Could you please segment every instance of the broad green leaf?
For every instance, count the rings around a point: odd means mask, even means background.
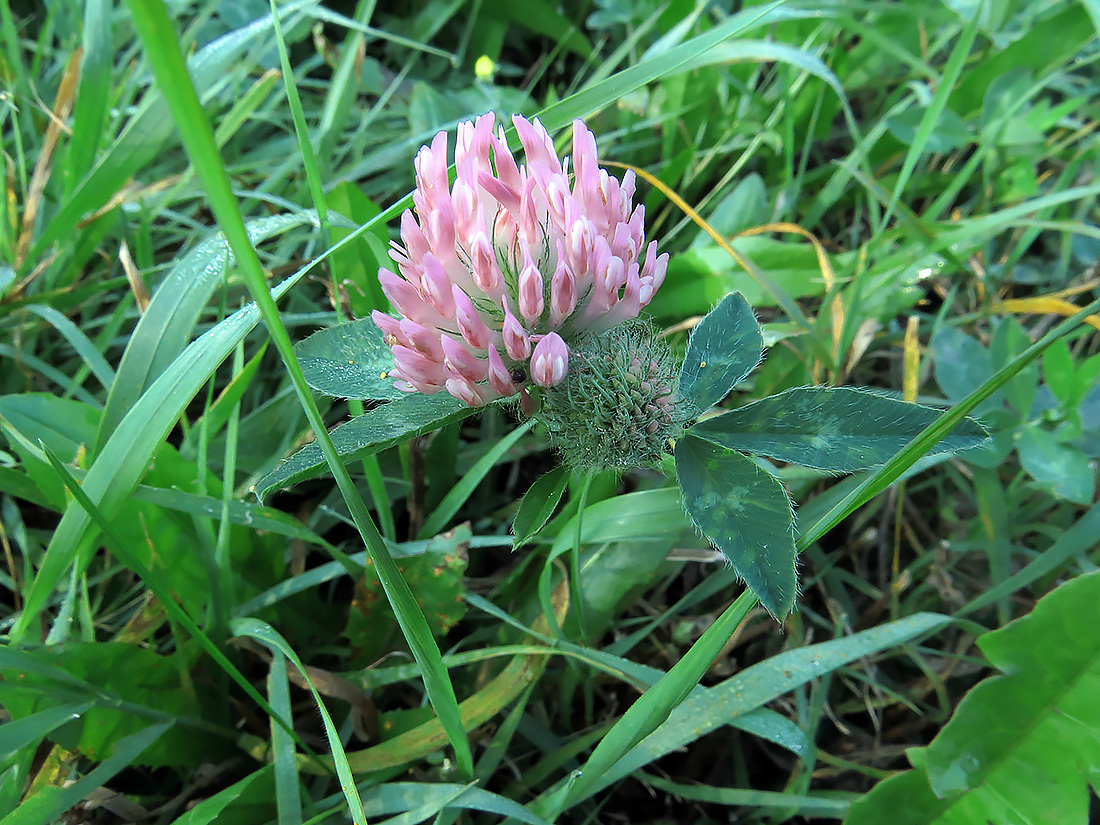
[[[1014,317],[1006,316],[1000,320],[990,342],[990,353],[994,367],[998,369],[1009,363],[1032,343],[1028,334]],[[1025,417],[1029,415],[1034,401],[1039,381],[1039,363],[1035,362],[1021,370],[1004,388],[1006,399],[1019,416]]]
[[[547,522],[558,505],[569,481],[569,473],[564,466],[559,465],[535,481],[521,499],[513,524],[514,547],[519,547],[537,533]]]
[[[1044,353],[1042,360],[1043,376],[1046,384],[1061,405],[1070,406],[1080,397],[1078,372],[1067,343],[1063,339],[1055,343]]]
[[[100,706],[89,708],[75,724],[68,727],[63,741],[68,749],[75,748],[92,759],[101,760],[107,756],[121,739],[145,728],[150,721],[200,716],[190,685],[181,684],[181,664],[148,648],[132,644],[108,642],[86,643],[70,641],[63,645],[54,645],[24,653],[42,663],[39,674],[4,669],[0,692],[4,706],[16,720],[25,720],[74,700],[68,682],[60,683],[47,673],[50,669],[60,668],[92,687],[82,698],[97,700]],[[156,766],[194,766],[208,757],[228,752],[229,740],[196,735],[194,727],[178,726],[153,747],[148,748],[136,764]]]
[[[465,588],[463,577],[467,567],[471,534],[469,525],[463,524],[428,541],[425,552],[397,559],[397,565],[424,612],[432,632],[436,637],[444,636],[466,613]],[[358,581],[348,613],[348,621],[342,635],[351,643],[347,669],[369,666],[391,652],[406,649],[392,608],[387,602],[374,566],[368,558]]]
[[[784,617],[793,605],[797,584],[793,513],[791,502],[780,482],[750,459],[734,451],[695,437],[689,432],[676,443],[675,460],[685,509],[694,524],[727,558],[764,607],[776,617]]]
[[[1093,501],[1096,483],[1096,474],[1087,455],[1075,446],[1061,442],[1056,435],[1036,425],[1021,426],[1017,433],[1017,450],[1023,467],[1036,482],[1049,490],[1056,496],[1087,505]]]
[[[990,378],[995,372],[992,356],[989,351],[972,338],[954,327],[941,327],[935,334],[932,342],[934,374],[937,382],[947,397],[953,401],[962,399],[975,388]],[[1003,391],[999,391],[976,408],[978,412],[1002,405],[1004,397]]]
[[[759,325],[750,306],[740,293],[732,293],[724,298],[699,324],[690,337],[679,381],[679,395],[690,403],[697,411],[703,411],[716,404],[758,365],[762,357],[763,341]]]
[[[362,234],[348,245],[333,253],[330,268],[337,283],[345,289],[349,309],[353,317],[368,317],[372,309],[385,310],[390,306],[377,278],[379,266],[389,264],[387,247],[388,232],[384,224],[379,223],[370,231]],[[377,217],[381,212],[380,208],[364,194],[358,186],[348,181],[342,181],[325,194],[325,201],[329,209],[346,217],[356,226],[363,225]],[[332,227],[333,241],[341,241],[350,234],[350,230],[343,227]]]
[[[310,387],[323,394],[336,397],[370,400],[391,400],[407,398],[409,394],[397,389],[392,378],[386,377],[395,364],[390,349],[384,342],[382,333],[369,317],[318,331],[295,346],[295,353]]]
[[[330,433],[342,462],[348,463],[387,448],[415,436],[469,416],[475,411],[444,391],[433,395],[403,394],[403,398],[379,406],[338,426]],[[253,491],[261,501],[273,490],[324,474],[328,468],[319,445],[312,443],[301,449],[256,483]]]
[[[1092,572],[1070,581],[1040,600],[1029,615],[979,638],[978,645],[1002,674],[987,678],[964,697],[950,720],[926,749],[909,752],[915,768],[883,781],[853,807],[848,825],[870,825],[888,821],[894,825],[970,825],[977,822],[1014,823],[1086,823],[1089,806],[1088,782],[1096,784],[1100,765],[1100,636],[1087,630],[1100,624],[1100,573]]]
[[[854,472],[885,462],[942,414],[939,410],[890,398],[870,391],[853,388],[808,387],[792,389],[698,423],[689,433],[727,448],[767,456],[774,459],[832,472]],[[988,438],[985,432],[973,419],[965,419],[956,430],[942,440],[929,454],[956,452],[979,446]]]

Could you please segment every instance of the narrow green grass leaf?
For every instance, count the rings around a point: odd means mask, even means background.
[[[763,352],[763,337],[752,309],[740,293],[731,293],[703,318],[690,336],[679,379],[678,394],[689,402],[694,410],[702,412],[719,402],[760,363]]]
[[[843,819],[850,807],[850,801],[822,795],[802,795],[793,793],[764,791],[749,789],[715,787],[707,785],[679,783],[648,773],[639,779],[648,786],[682,798],[713,804],[742,807],[774,808],[781,809],[785,816],[790,816],[792,810],[803,818]]]
[[[954,615],[963,616],[996,603],[1056,571],[1069,560],[1081,556],[1095,547],[1097,538],[1100,534],[1100,502],[1089,508],[1069,529],[1061,533],[1053,544],[1017,572],[977,596]]]
[[[780,21],[820,15],[822,11],[785,8],[784,0],[761,6],[748,8],[730,16],[711,29],[659,54],[641,61],[562,100],[543,109],[539,114],[540,121],[551,131],[561,128],[576,118],[583,118],[622,98],[629,93],[653,81],[673,74],[682,66],[718,44],[756,28],[773,24]]]
[[[115,378],[114,371],[86,335],[67,317],[52,307],[40,304],[31,304],[26,309],[42,318],[57,330],[69,343],[105,389],[109,389]]]
[[[676,471],[683,494],[684,507],[694,524],[723,554],[767,610],[774,616],[783,618],[792,608],[797,589],[796,555],[792,504],[782,484],[772,475],[744,455],[696,437],[689,432],[677,442],[675,449]]]
[[[103,136],[111,90],[111,77],[115,52],[112,41],[111,22],[111,4],[106,0],[88,0],[84,6],[80,75],[73,109],[70,141],[67,150],[67,188],[84,177],[93,164]]]
[[[421,539],[429,538],[439,533],[454,516],[490,471],[518,441],[530,431],[535,423],[535,419],[530,419],[514,429],[491,447],[470,469],[446,495],[424,523],[417,537]]]
[[[340,425],[330,433],[340,462],[349,463],[405,441],[409,438],[466,418],[475,411],[445,392],[429,396],[414,393],[405,395],[402,399],[386,403]],[[315,442],[302,448],[256,483],[252,492],[262,501],[273,491],[332,471],[322,448]]]
[[[529,825],[550,825],[550,823],[534,814],[527,808],[510,799],[473,786],[448,783],[392,782],[379,785],[364,790],[363,797],[365,811],[369,817],[388,816],[412,811],[423,812],[423,818],[416,818],[408,821],[420,822],[439,811],[449,809],[481,811],[499,816],[512,817]],[[395,821],[387,818],[386,823]]]
[[[301,791],[294,742],[279,725],[273,723],[270,727],[272,757],[275,778],[277,815],[280,825],[300,825],[302,818]],[[268,697],[272,707],[279,716],[288,720],[293,718],[286,667],[286,660],[282,653],[275,651],[272,656],[267,683]]]
[[[8,720],[0,729],[0,761],[6,762],[16,751],[31,745],[35,745],[60,726],[80,717],[83,713],[93,706],[93,702],[83,702],[53,707],[20,719]]]
[[[276,0],[270,0],[271,18],[282,71],[282,77],[286,96],[294,126],[297,142],[314,207],[319,220],[323,245],[330,246],[331,236],[326,205],[320,172],[302,105],[281,24]]]
[[[186,348],[201,314],[234,258],[222,233],[213,233],[183,256],[172,268],[160,284],[131,334],[109,393],[93,453],[98,456],[108,439],[141,396]],[[299,226],[316,222],[316,216],[308,211],[296,214],[271,216],[250,221],[247,225],[250,241],[255,244]]]
[[[698,423],[689,430],[691,434],[724,447],[831,472],[853,472],[885,462],[940,416],[943,411],[901,401],[870,391],[853,388],[806,387],[792,389]],[[968,450],[984,444],[988,437],[983,428],[971,419],[964,419],[956,429],[929,451],[929,455]]]
[[[49,246],[74,231],[81,220],[101,207],[156,155],[173,130],[168,110],[159,94],[151,92],[144,97],[116,140],[97,160],[89,173],[70,194],[32,245],[26,261],[37,262]],[[251,68],[242,58],[248,54],[259,54],[253,48],[257,40],[271,28],[270,18],[265,16],[208,44],[194,54],[189,61],[190,76],[205,95],[218,87],[232,73],[245,74]],[[279,9],[283,18],[319,1],[318,0],[290,0]]]
[[[343,464],[305,380],[274,299],[268,291],[261,265],[249,240],[231,184],[180,49],[179,40],[162,1],[130,0],[128,7],[161,90],[166,99],[185,146],[208,195],[210,206],[240,263],[245,280],[275,346],[283,360],[300,403],[373,562],[384,589],[415,659],[424,668],[424,683],[428,698],[455,752],[457,766],[462,776],[473,776],[473,758],[454,690],[427,621],[386,547],[385,542]]]
[[[328,743],[342,791],[348,804],[353,821],[358,825],[366,825],[366,819],[356,785],[341,741],[326,707],[298,656],[281,635],[267,624],[254,618],[233,619],[231,630],[234,636],[251,638],[277,654],[272,667],[284,657],[296,667],[305,679],[323,722]],[[285,812],[280,805],[280,823]],[[277,764],[276,769],[276,779],[278,784],[279,768]],[[283,673],[285,679],[285,666]]]
[[[0,358],[12,359],[26,368],[42,376],[64,390],[68,394],[93,407],[98,407],[99,403],[94,397],[70,376],[33,354],[19,349],[9,344],[0,342]]]
[[[680,67],[678,71],[689,71],[705,66],[749,61],[786,63],[823,80],[838,97],[853,140],[856,144],[862,139],[842,83],[821,58],[803,49],[781,43],[761,40],[742,40],[737,42],[718,44]]]
[[[977,33],[980,15],[974,15],[958,38],[936,86],[936,91],[921,120],[897,178],[886,212],[879,223],[881,227],[887,226],[907,185],[928,143],[933,131],[941,119],[961,74],[974,42]]]
[[[172,592],[159,571],[145,565],[141,559],[117,534],[114,527],[84,491],[82,487],[51,451],[47,447],[47,455],[53,467],[73,497],[75,504],[85,511],[101,530],[115,556],[140,577],[146,586],[161,603],[166,611],[257,704],[293,738],[295,742],[308,751],[286,720],[276,714],[266,701],[245,677],[189,615],[174,597]]]
[[[591,795],[604,786],[607,773],[641,742],[660,728],[684,702],[752,606],[753,598],[746,590],[721,614],[667,674],[635,701],[602,739],[583,766],[581,775],[571,780],[572,786],[565,796],[547,808],[548,819],[556,819],[560,813]],[[552,796],[553,789],[547,795]]]

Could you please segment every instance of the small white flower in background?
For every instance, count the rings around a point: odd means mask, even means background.
[[[579,119],[573,123],[573,158],[558,159],[549,135],[538,121],[512,117],[526,156],[524,165],[518,165],[491,113],[458,125],[454,185],[448,185],[448,135],[441,131],[416,157],[415,209],[402,214],[401,244],[392,246],[400,275],[381,268],[378,279],[400,318],[376,311],[371,315],[392,349],[396,367],[391,373],[400,388],[430,394],[444,390],[473,407],[519,393],[530,411],[525,381],[547,388],[560,384],[569,371],[570,343],[635,318],[664,280],[668,255],[656,255],[656,241],[645,246],[643,230],[644,207],[633,204],[634,174],[628,171],[621,183],[598,166],[595,138]]]

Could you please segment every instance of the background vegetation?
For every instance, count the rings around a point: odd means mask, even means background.
[[[1077,313],[1100,296],[1097,4],[1038,0],[742,3],[677,0],[348,2],[170,1],[171,27],[157,26],[159,3],[0,4],[4,198],[0,223],[0,532],[4,644],[0,649],[0,814],[5,822],[309,822],[353,819],[450,822],[910,821],[1088,821],[1088,777],[1100,776],[1100,670],[1097,469],[1100,446],[1100,316]],[[295,391],[301,370],[279,358],[291,340],[386,304],[374,277],[412,182],[412,154],[437,131],[489,110],[539,116],[552,132],[583,116],[607,159],[649,171],[704,219],[709,233],[657,188],[643,185],[648,231],[672,257],[667,282],[646,313],[682,348],[691,325],[732,289],[744,293],[764,323],[768,357],[727,406],[808,384],[867,385],[912,400],[948,406],[985,387],[976,412],[994,436],[983,451],[928,459],[805,547],[797,611],[781,625],[757,609],[730,629],[720,623],[742,588],[688,524],[676,489],[659,470],[599,476],[587,487],[558,468],[542,433],[496,410],[356,457],[342,493],[330,478],[313,478],[257,501],[254,488],[310,437],[314,405]],[[820,525],[861,481],[775,465],[799,505],[799,528]],[[365,518],[375,523],[428,624],[410,629],[411,601],[387,607],[392,575],[364,551]],[[569,610],[554,559],[568,552],[581,529],[584,551]],[[280,309],[254,305],[262,275],[242,251],[245,225]],[[642,743],[616,722],[633,703],[654,726],[679,707]],[[361,403],[319,400],[328,427],[362,410]],[[672,670],[678,661],[700,668],[701,686]],[[171,68],[181,46],[191,77]]]

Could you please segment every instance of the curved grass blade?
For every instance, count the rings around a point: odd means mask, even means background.
[[[852,661],[895,646],[939,629],[950,621],[948,617],[925,613],[918,614],[843,638],[783,652],[745,670],[706,691],[689,696],[667,715],[667,721],[642,739],[629,732],[627,722],[632,710],[656,691],[656,687],[642,695],[619,720],[605,739],[637,742],[621,758],[592,764],[604,743],[598,747],[583,768],[584,775],[569,798],[569,805],[574,805],[657,759],[727,724],[730,719],[758,707],[814,679],[831,672]],[[718,635],[732,632],[736,625],[723,615]],[[744,594],[726,612],[741,604],[747,609],[753,602]],[[712,658],[696,664],[702,674]],[[670,680],[681,664],[681,660],[662,681]],[[728,636],[722,636],[717,651]],[[628,730],[615,733],[622,726]]]
[[[70,344],[104,388],[110,388],[115,376],[114,371],[86,335],[67,317],[52,307],[39,304],[26,306],[27,310],[34,313],[52,325]]]
[[[366,819],[356,785],[342,743],[322,698],[313,685],[300,659],[284,638],[266,623],[254,618],[233,619],[230,629],[234,636],[252,638],[276,654],[272,666],[281,663],[283,657],[290,661],[303,676],[316,704],[324,725],[326,736],[339,781],[349,807],[353,822],[357,825],[366,825]],[[276,764],[276,780],[280,774],[280,765]],[[278,743],[273,736],[272,745],[274,749]],[[284,812],[280,805],[280,822]],[[276,751],[277,758],[281,752]],[[289,742],[283,740],[284,745]]]
[[[192,249],[178,261],[160,284],[131,334],[109,392],[92,455],[99,455],[107,440],[140,397],[186,348],[202,311],[234,259],[222,233],[214,233]],[[250,239],[254,244],[303,224],[318,222],[314,213],[271,216],[250,221],[247,226]]]

